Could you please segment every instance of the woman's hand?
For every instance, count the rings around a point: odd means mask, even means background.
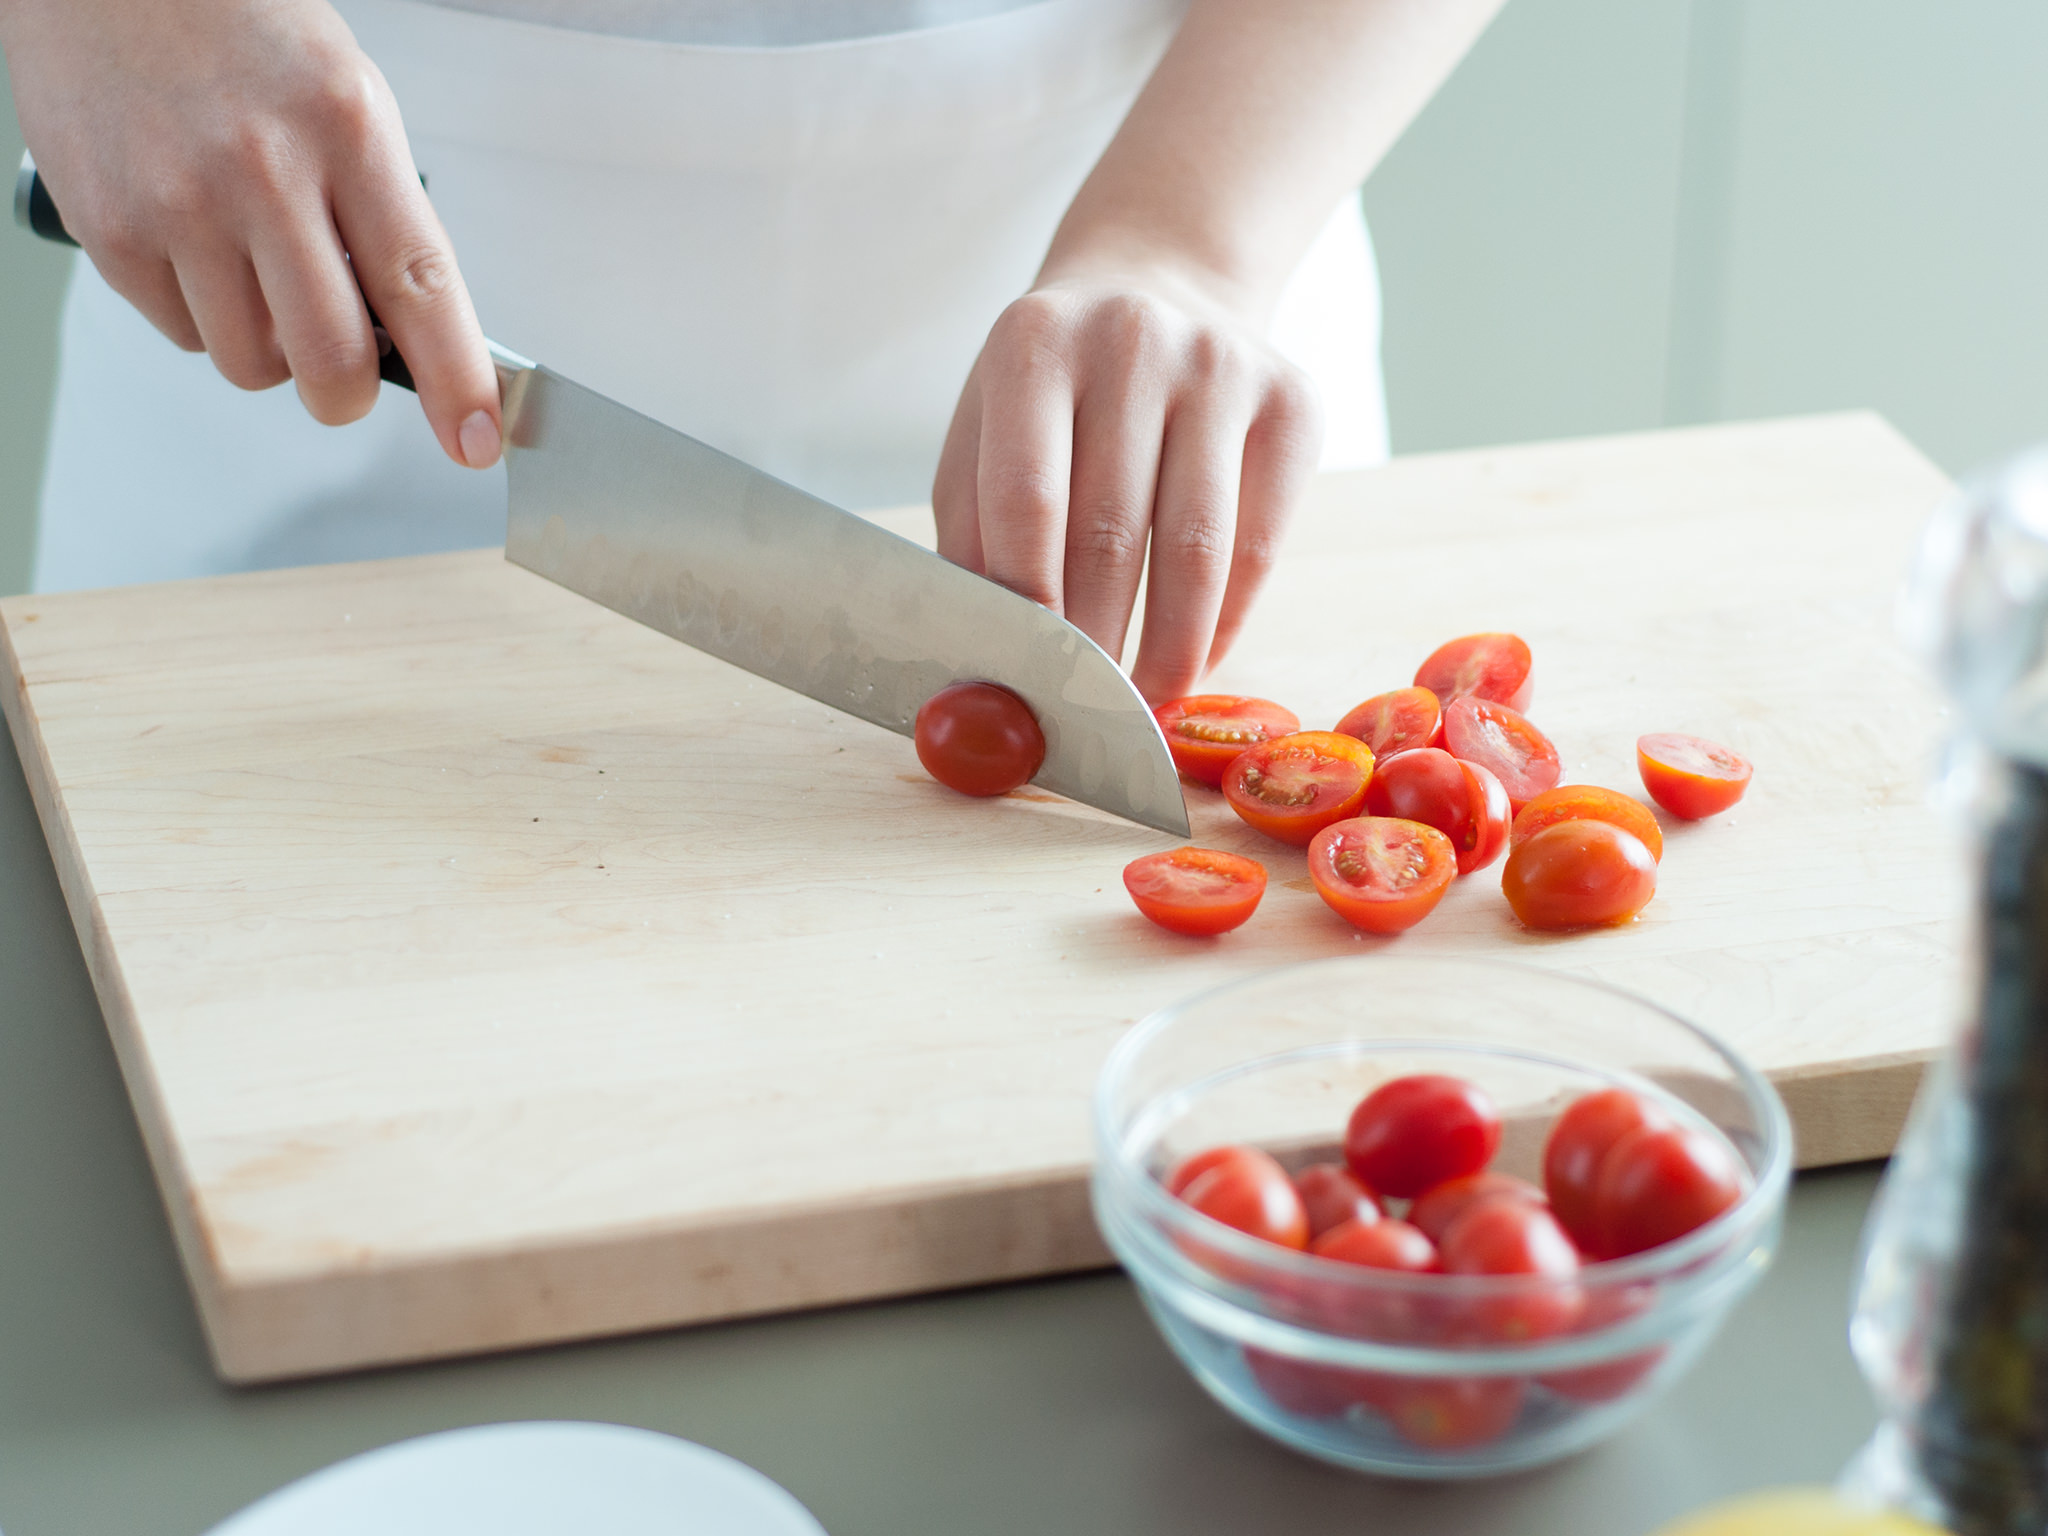
[[[483,468],[500,455],[501,419],[495,374],[448,241],[418,181],[395,103],[382,77],[325,0],[0,0],[0,28],[25,136],[70,230],[107,281],[181,348],[207,351],[225,378],[249,390],[293,379],[310,414],[332,425],[362,417],[378,398],[377,359],[364,294],[411,367],[422,404],[442,446],[455,461]]]
[[[1115,656],[1121,655],[1149,548],[1149,582],[1134,683],[1155,702],[1190,692],[1232,642],[1271,566],[1286,519],[1317,459],[1321,419],[1311,383],[1223,303],[1163,270],[1078,270],[1070,265],[1012,304],[997,322],[970,376],[950,428],[933,489],[940,553],[1064,615]]]

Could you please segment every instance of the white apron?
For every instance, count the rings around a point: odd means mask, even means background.
[[[486,331],[510,347],[839,504],[863,508],[924,501],[957,394],[993,320],[1029,283],[1060,218],[1171,38],[1182,0],[1041,0],[979,19],[848,41],[785,47],[704,46],[561,28],[402,0],[340,0],[339,8],[392,84],[431,196],[452,237]],[[34,582],[43,591],[493,544],[503,539],[503,470],[477,474],[445,461],[410,395],[390,389],[365,421],[336,430],[312,422],[289,387],[249,396],[159,336],[81,261],[67,297]],[[1273,340],[1321,385],[1328,424],[1326,467],[1375,463],[1386,454],[1376,273],[1356,197],[1338,209],[1280,304]]]

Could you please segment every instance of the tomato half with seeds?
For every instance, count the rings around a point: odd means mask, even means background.
[[[1283,842],[1301,847],[1333,823],[1357,814],[1375,767],[1372,751],[1354,737],[1325,732],[1296,732],[1250,748],[1238,756],[1227,768],[1220,787],[1235,812],[1254,829]]]
[[[1431,690],[1446,707],[1456,699],[1470,697],[1500,703],[1518,711],[1526,710],[1533,694],[1533,663],[1531,650],[1520,637],[1503,631],[1468,635],[1446,643],[1429,656],[1415,674],[1414,685]]]
[[[1029,707],[1013,692],[996,684],[970,681],[952,684],[930,697],[920,708],[915,719],[914,744],[921,763],[938,782],[967,795],[986,797],[1005,794],[1026,784],[1042,765],[1046,750],[1043,733]]]
[[[1605,821],[1624,830],[1642,841],[1655,860],[1661,861],[1663,842],[1661,829],[1654,815],[1638,799],[1597,785],[1563,785],[1544,791],[1525,804],[1515,815],[1509,837],[1510,847],[1516,846],[1545,827],[1569,820]]]
[[[1191,780],[1216,788],[1234,758],[1251,746],[1299,731],[1299,718],[1277,703],[1259,698],[1230,695],[1198,695],[1170,701],[1154,709],[1177,770]]]
[[[1508,705],[1467,697],[1448,705],[1445,716],[1445,746],[1456,758],[1488,768],[1501,782],[1515,813],[1542,791],[1555,787],[1561,775],[1561,763],[1556,748],[1540,730]]]
[[[1503,873],[1503,891],[1518,920],[1530,928],[1551,931],[1618,924],[1634,916],[1656,893],[1657,862],[1640,840],[1608,822],[1578,820],[1556,823],[1537,832],[1511,851]]]
[[[1729,749],[1699,737],[1675,733],[1660,733],[1642,736],[1637,743],[1638,767],[1647,791],[1660,806],[1685,820],[1700,819],[1726,810],[1743,798],[1754,771],[1747,759]]]
[[[1255,861],[1232,853],[1189,846],[1136,859],[1122,872],[1126,889],[1143,916],[1169,931],[1192,936],[1211,936],[1234,929],[1251,918],[1267,886],[1266,870]]]
[[[1189,1181],[1178,1193],[1178,1198],[1197,1211],[1249,1235],[1289,1248],[1304,1249],[1309,1241],[1308,1219],[1300,1198],[1284,1168],[1268,1154],[1254,1148],[1238,1148]]]
[[[1584,1094],[1567,1107],[1552,1126],[1546,1142],[1543,1161],[1544,1187],[1555,1215],[1580,1248],[1594,1258],[1606,1257],[1595,1217],[1594,1195],[1607,1152],[1625,1135],[1645,1125],[1663,1126],[1672,1123],[1666,1112],[1636,1094],[1620,1088],[1607,1088]]]
[[[1309,1217],[1312,1240],[1337,1227],[1355,1221],[1369,1225],[1381,1219],[1383,1213],[1373,1194],[1360,1183],[1344,1165],[1331,1161],[1305,1166],[1294,1174],[1294,1182]]]
[[[1364,931],[1382,935],[1401,932],[1424,919],[1442,899],[1456,874],[1456,854],[1449,839],[1436,829],[1417,822],[1385,817],[1358,817],[1337,822],[1314,835],[1308,850],[1309,874],[1319,896],[1342,918]]]
[[[1462,762],[1439,748],[1416,748],[1378,762],[1363,805],[1369,815],[1416,821],[1435,828],[1451,839],[1461,876],[1495,861],[1507,844],[1511,817],[1508,796],[1497,778],[1483,766]]]
[[[1334,728],[1336,732],[1362,739],[1380,760],[1413,748],[1441,746],[1442,736],[1442,705],[1436,695],[1424,687],[1410,687],[1376,695],[1355,706]]]
[[[1683,1237],[1736,1204],[1744,1192],[1747,1177],[1738,1158],[1719,1137],[1690,1125],[1643,1125],[1619,1138],[1604,1157],[1594,1195],[1594,1217],[1604,1254],[1621,1258]]]

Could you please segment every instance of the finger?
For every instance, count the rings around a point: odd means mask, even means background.
[[[1075,418],[1073,487],[1068,515],[1064,580],[1066,616],[1114,657],[1121,655],[1141,580],[1165,434],[1165,402],[1157,388],[1146,379],[1125,375],[1083,394]]]
[[[455,461],[480,469],[496,461],[502,445],[502,419],[495,371],[449,242],[421,187],[407,153],[400,168],[389,164],[336,190],[335,220],[360,287],[412,372],[421,404],[445,452]]]
[[[205,343],[187,305],[175,270],[167,258],[113,258],[91,250],[87,253],[105,281],[172,342],[187,352],[204,352]]]
[[[177,279],[202,341],[217,369],[229,382],[245,390],[265,390],[289,377],[289,370],[276,341],[271,316],[250,260],[239,249],[212,246],[173,255]]]
[[[977,368],[970,376],[951,420],[934,479],[933,509],[939,554],[953,563],[981,574],[984,570],[976,489],[980,448],[981,403]]]
[[[1258,594],[1273,568],[1286,527],[1314,472],[1320,451],[1321,411],[1313,386],[1303,375],[1291,371],[1273,383],[1246,435],[1231,565],[1205,670],[1215,668],[1235,641]]]
[[[377,353],[367,314],[337,234],[325,217],[308,218],[257,242],[253,255],[254,269],[273,320],[276,339],[302,401],[316,419],[332,426],[356,420],[368,413],[378,398]]]
[[[1224,593],[1233,548],[1244,440],[1252,412],[1227,385],[1209,385],[1181,403],[1168,420],[1152,527],[1149,588],[1133,682],[1148,699],[1160,701],[1190,693],[1203,675]]]
[[[1057,613],[1062,608],[1066,521],[1073,447],[1074,397],[1071,377],[1059,359],[1058,336],[1042,311],[1021,312],[1013,305],[993,334],[981,365],[982,401],[976,496],[985,575]]]

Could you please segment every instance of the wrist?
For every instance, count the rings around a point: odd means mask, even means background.
[[[1034,290],[1108,286],[1152,293],[1197,313],[1263,330],[1279,293],[1277,288],[1225,270],[1183,248],[1128,230],[1091,230],[1084,233],[1061,230],[1033,284]]]

